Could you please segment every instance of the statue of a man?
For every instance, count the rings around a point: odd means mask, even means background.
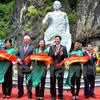
[[[45,33],[44,38],[45,41],[47,46],[49,46],[53,44],[54,44],[54,39],[55,35],[59,35],[63,38],[62,39],[61,45],[62,43],[65,47],[66,46],[68,52],[70,50],[71,44],[71,35],[69,29],[69,25],[68,18],[66,13],[61,11],[60,9],[61,7],[61,3],[59,1],[55,1],[53,5],[54,11],[52,12],[47,13],[47,14],[43,20],[43,25],[47,24],[48,26],[48,28]]]

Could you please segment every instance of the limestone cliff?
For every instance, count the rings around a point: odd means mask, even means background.
[[[17,44],[18,45],[22,44],[22,40],[24,35],[26,35],[26,34],[30,36],[33,44],[36,44],[40,38],[43,38],[40,36],[43,31],[42,24],[42,18],[40,19],[35,18],[34,20],[27,16],[28,11],[28,7],[32,6],[39,7],[43,6],[44,2],[41,0],[16,0],[14,7],[14,10],[10,24],[11,25],[9,25],[13,32],[14,33],[9,34],[8,37],[11,37],[16,38]]]
[[[87,42],[92,42],[94,45],[98,43],[97,42],[99,43],[100,39],[100,0],[81,0],[78,5],[77,9],[78,15],[78,20],[77,25],[76,38],[75,36],[76,40],[78,40],[84,43]]]

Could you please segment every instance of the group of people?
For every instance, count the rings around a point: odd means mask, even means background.
[[[85,98],[93,97],[94,98],[96,97],[94,93],[95,81],[95,75],[96,71],[95,66],[96,56],[95,52],[93,52],[92,48],[92,44],[90,44],[90,43],[86,45],[86,50],[84,53],[79,47],[78,41],[73,43],[72,44],[70,51],[67,52],[67,50],[65,46],[61,45],[61,40],[62,40],[61,36],[57,35],[56,35],[54,40],[55,44],[51,46],[50,46],[49,50],[47,49],[45,45],[45,42],[42,38],[38,43],[38,47],[36,48],[31,44],[30,43],[30,38],[27,34],[23,39],[23,43],[18,49],[18,51],[17,51],[12,47],[12,43],[11,39],[6,39],[5,42],[5,46],[4,51],[5,49],[8,53],[16,55],[17,59],[18,69],[18,93],[17,98],[19,98],[23,97],[24,92],[23,85],[24,75],[26,78],[27,81],[28,79],[27,87],[27,91],[28,99],[31,99],[32,97],[32,85],[35,86],[35,90],[36,100],[42,100],[44,99],[45,81],[46,77],[47,69],[45,62],[36,60],[34,61],[30,61],[27,65],[24,61],[29,55],[34,54],[38,54],[42,52],[45,52],[47,55],[52,57],[53,61],[50,66],[50,88],[51,100],[56,100],[56,80],[57,78],[58,90],[58,99],[63,100],[65,100],[63,96],[63,81],[65,68],[63,63],[61,66],[57,66],[56,64],[61,62],[62,61],[66,58],[72,56],[70,55],[76,54],[79,56],[83,56],[87,55],[90,56],[90,59],[84,64],[83,65],[79,62],[75,62],[69,65],[68,77],[66,77],[67,81],[66,85],[70,85],[68,84],[70,83],[72,98],[72,100],[79,100],[80,82],[82,71],[83,69],[84,85],[84,92]],[[12,86],[12,66],[13,66],[12,62],[5,60],[4,59],[5,62],[9,62],[5,65],[8,66],[4,76],[4,81],[2,84],[2,88],[3,98],[10,98],[11,94]],[[1,59],[0,62],[4,62]],[[0,65],[0,66],[4,66],[2,65]],[[76,84],[76,89],[75,87]],[[35,82],[36,80],[36,84]]]

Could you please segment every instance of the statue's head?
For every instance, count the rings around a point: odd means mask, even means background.
[[[61,6],[61,3],[59,1],[55,1],[53,4],[54,11],[55,10],[60,10]]]

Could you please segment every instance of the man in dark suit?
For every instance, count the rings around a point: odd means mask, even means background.
[[[85,84],[84,89],[84,94],[86,98],[92,97],[95,98],[96,97],[94,93],[95,81],[96,70],[95,66],[96,56],[94,51],[93,53],[93,49],[92,44],[87,44],[86,47],[86,51],[82,54],[85,55],[89,55],[90,56],[90,60],[88,60],[88,62],[83,65],[83,69],[84,81],[84,86]],[[90,88],[89,86],[90,84]]]
[[[50,84],[51,88],[50,86],[50,91],[52,99],[50,100],[55,100],[56,98],[56,77],[58,80],[58,93],[59,91],[58,97],[60,100],[64,100],[63,95],[63,84],[64,70],[64,65],[60,66],[56,66],[56,64],[64,60],[64,58],[68,57],[67,56],[67,52],[66,47],[60,44],[61,40],[61,38],[58,34],[56,37],[55,35],[55,45],[50,46],[49,53],[48,55],[52,57],[53,59],[53,64],[51,64],[50,69]]]
[[[27,57],[31,54],[33,53],[33,48],[34,48],[30,43],[30,38],[28,35],[24,36],[23,42],[23,46],[22,44],[18,49],[18,94],[17,98],[21,98],[23,96],[24,92],[23,88],[23,84],[24,74],[26,77],[27,79],[27,77],[30,73],[33,67],[31,66],[31,62],[30,62],[26,65],[24,61],[26,57]],[[32,98],[32,91],[31,93],[32,86],[32,82],[30,81],[28,85],[27,83],[27,92],[28,98]]]

